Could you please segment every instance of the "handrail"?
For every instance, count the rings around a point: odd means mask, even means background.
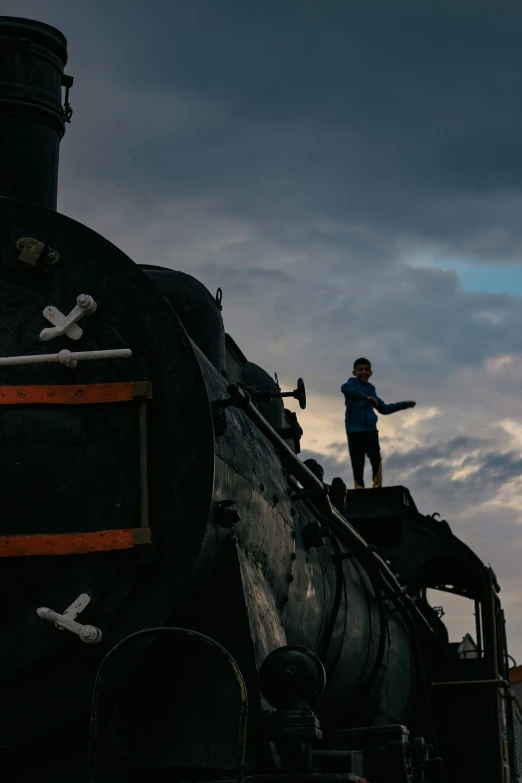
[[[221,400],[214,403],[220,407],[232,406],[241,409],[276,449],[282,458],[291,463],[293,475],[306,490],[312,490],[317,497],[321,511],[328,519],[335,533],[350,546],[357,546],[362,553],[371,557],[380,570],[384,588],[391,597],[398,601],[420,621],[431,634],[435,635],[434,629],[399,583],[385,562],[348,521],[330,502],[327,488],[305,465],[275,431],[251,401],[250,394],[236,384],[228,384],[227,391],[230,396],[229,400]]]

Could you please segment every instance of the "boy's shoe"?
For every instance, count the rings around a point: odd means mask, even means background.
[[[380,464],[377,473],[374,478],[373,481],[373,487],[374,489],[378,488],[382,488],[383,477],[382,474],[382,461],[381,459]]]

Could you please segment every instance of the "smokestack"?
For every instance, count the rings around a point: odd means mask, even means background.
[[[67,41],[59,31],[48,25],[27,19],[0,16],[0,196],[31,202],[56,211],[59,152],[59,145],[65,131],[65,122],[69,121],[72,113],[68,104],[68,90],[74,80],[64,74],[67,57]],[[66,88],[64,108],[62,106],[62,87]]]

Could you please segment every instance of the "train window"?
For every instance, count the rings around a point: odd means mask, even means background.
[[[426,592],[426,598],[431,607],[437,611],[448,632],[450,644],[455,644],[458,657],[465,659],[479,657],[478,647],[480,643],[480,622],[477,622],[475,601],[467,597],[443,590],[428,588]]]

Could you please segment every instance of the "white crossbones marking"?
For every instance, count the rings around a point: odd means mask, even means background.
[[[41,331],[40,338],[43,341],[48,341],[65,334],[75,340],[79,339],[83,332],[79,327],[76,327],[76,323],[86,315],[92,315],[97,309],[97,304],[91,296],[84,294],[80,294],[77,298],[77,304],[66,317],[52,305],[43,310],[44,317],[52,323],[58,324],[51,328],[46,328]],[[74,326],[79,332],[79,334],[71,330]]]
[[[59,311],[55,306],[48,306],[43,311],[44,317],[54,326],[60,326],[67,317]],[[83,333],[83,330],[76,324],[72,324],[65,329],[65,334],[73,340],[79,340]]]

